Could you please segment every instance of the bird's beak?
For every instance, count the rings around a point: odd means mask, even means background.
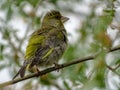
[[[64,23],[70,19],[67,17],[62,16],[61,19],[62,22]]]

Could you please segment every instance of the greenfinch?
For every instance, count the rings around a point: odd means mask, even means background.
[[[30,37],[26,50],[24,62],[22,66],[19,70],[17,74],[15,75],[13,79],[20,75],[21,78],[23,78],[25,74],[25,71],[29,69],[29,70],[33,68],[33,67],[37,67],[36,68],[38,72],[38,67],[45,67],[53,65],[53,64],[58,65],[58,61],[62,56],[66,49],[67,45],[67,36],[66,29],[65,29],[63,24],[67,21],[69,20],[69,18],[62,16],[60,12],[56,10],[52,10],[48,12],[47,12],[43,19],[40,29],[32,33],[32,35]]]

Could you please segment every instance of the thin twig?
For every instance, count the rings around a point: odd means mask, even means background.
[[[107,65],[106,66],[107,68],[119,76],[120,76],[120,74],[116,72],[116,70],[111,67]]]
[[[117,46],[113,48],[108,51],[108,52],[112,52],[115,51],[120,50],[120,46]]]
[[[0,88],[3,87],[14,84],[18,82],[23,81],[27,79],[29,79],[35,77],[41,76],[51,72],[54,71],[67,67],[72,65],[87,61],[93,60],[96,56],[96,54],[89,56],[81,59],[73,60],[70,62],[62,64],[56,67],[51,67],[39,72],[40,73],[35,73],[28,75],[23,78],[20,78],[13,80],[3,83],[0,84]],[[120,50],[120,46],[118,47],[116,47],[108,51],[108,53],[111,52],[115,51]],[[110,70],[113,70],[111,67],[107,66]],[[116,71],[115,73],[117,74]]]
[[[54,66],[55,67],[51,67],[39,72],[40,73],[34,73],[30,75],[25,76],[24,78],[20,78],[13,80],[0,84],[0,87],[3,87],[14,84],[21,81],[31,78],[40,76],[44,75],[53,71],[59,70],[59,69],[73,65],[81,62],[88,61],[94,59],[94,56],[90,56],[80,59],[78,59],[68,63],[62,64],[56,67]]]
[[[117,69],[120,67],[120,64],[118,64],[114,69],[116,70]]]

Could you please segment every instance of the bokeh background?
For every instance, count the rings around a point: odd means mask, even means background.
[[[120,50],[113,52],[108,53],[107,51],[111,48],[113,48],[120,45],[120,0],[0,0],[0,83],[2,83],[11,80],[12,78],[17,72],[21,66],[24,60],[25,49],[27,45],[30,34],[34,31],[40,28],[41,21],[46,12],[50,11],[52,9],[58,10],[65,16],[69,17],[70,19],[65,25],[68,35],[68,41],[69,45],[65,53],[61,59],[60,59],[59,63],[63,63],[72,61],[78,58],[82,58],[96,53],[98,54],[93,61],[88,61],[67,67],[63,69],[58,72],[53,72],[48,74],[44,77],[34,78],[20,82],[16,84],[2,88],[0,90],[120,90]],[[108,64],[111,68],[111,69],[107,67]]]

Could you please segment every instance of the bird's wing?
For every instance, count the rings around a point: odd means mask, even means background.
[[[49,38],[45,36],[47,36],[47,32],[48,34],[51,29],[52,31],[52,28],[44,28],[41,30],[39,30],[35,32],[32,34],[30,39],[29,40],[28,46],[27,46],[25,55],[25,59],[26,61],[29,60],[31,61],[30,59],[34,58],[36,58],[32,60],[32,61],[31,64],[32,62],[37,63],[37,60],[41,59],[39,58],[43,59],[50,55],[53,49],[54,48],[50,48],[49,45],[46,44],[46,42],[48,39]]]
[[[31,37],[29,44],[28,42],[28,45],[26,49],[25,58],[25,60],[28,60],[33,57],[35,52],[42,42],[42,41],[44,38],[44,36],[38,36],[40,37],[35,36],[33,40]]]
[[[28,60],[33,57],[38,47],[39,47],[43,48],[40,46],[44,43],[45,39],[45,33],[48,31],[44,30],[45,31],[41,30],[37,30],[39,31],[36,31],[32,34],[30,39],[29,40],[28,45],[26,49],[25,58],[25,60]]]
[[[51,54],[53,50],[53,48],[48,47],[50,46],[44,45],[46,46],[41,46],[38,48],[37,49],[34,56],[35,56],[35,57],[30,64],[29,68],[33,67],[35,65],[39,64],[39,62],[44,62],[41,60],[43,60]]]

